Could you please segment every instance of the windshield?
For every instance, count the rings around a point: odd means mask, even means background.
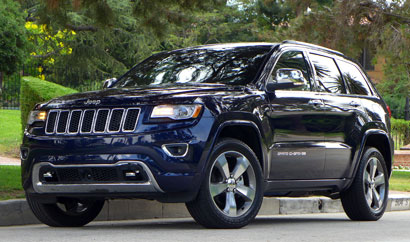
[[[245,85],[253,81],[259,69],[272,47],[271,45],[258,45],[254,46],[224,47],[217,48],[206,47],[165,52],[154,55],[137,65],[115,83],[114,87],[133,87],[149,85],[156,85],[182,83],[214,83],[234,85]]]

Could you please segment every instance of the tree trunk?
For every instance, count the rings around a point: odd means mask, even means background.
[[[3,72],[0,72],[0,95],[2,93],[3,87]]]

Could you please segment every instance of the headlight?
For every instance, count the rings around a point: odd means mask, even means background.
[[[151,114],[151,118],[169,118],[175,120],[180,120],[193,118],[197,118],[199,115],[202,108],[202,106],[198,104],[194,105],[163,105],[155,106]]]
[[[47,116],[47,115],[46,111],[31,111],[29,115],[27,123],[30,125],[34,123],[34,122],[41,121],[45,121]]]

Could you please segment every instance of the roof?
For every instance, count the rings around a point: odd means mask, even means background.
[[[291,40],[286,40],[281,43],[282,44],[288,44],[301,46],[308,47],[314,49],[320,50],[335,54],[344,56],[344,54],[338,51],[334,50],[324,47],[317,45],[304,42]]]

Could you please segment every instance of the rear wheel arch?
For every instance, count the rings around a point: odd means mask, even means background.
[[[385,161],[389,176],[392,171],[392,152],[388,134],[384,130],[370,129],[364,133],[360,147],[359,154],[356,159],[355,163],[355,167],[352,177],[355,177],[361,159],[364,154],[366,147],[373,147],[379,150]]]

